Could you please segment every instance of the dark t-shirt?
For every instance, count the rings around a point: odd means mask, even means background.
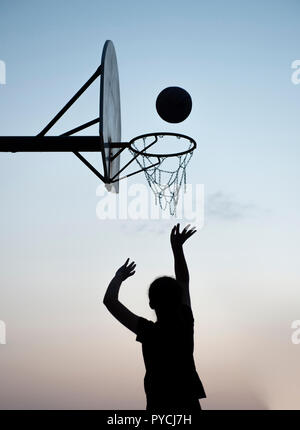
[[[173,315],[168,315],[163,322],[160,321],[155,323],[140,317],[138,323],[137,335],[136,340],[142,343],[142,348],[146,371],[144,385],[147,398],[147,407],[154,405],[156,406],[181,404],[190,400],[202,398],[206,397],[202,384],[196,370],[193,356],[194,344],[193,336],[194,332],[194,320],[191,308],[186,305],[181,305]]]

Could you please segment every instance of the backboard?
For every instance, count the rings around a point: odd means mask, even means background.
[[[100,123],[99,130],[101,141],[104,146],[104,157],[103,161],[104,167],[104,176],[108,183],[119,171],[120,167],[120,157],[112,158],[119,152],[119,148],[110,148],[111,143],[121,143],[121,118],[120,97],[119,78],[117,61],[115,49],[112,41],[107,40],[103,48],[101,62],[102,68],[100,86]],[[118,181],[112,184],[106,183],[106,188],[110,191],[119,192],[119,185]]]

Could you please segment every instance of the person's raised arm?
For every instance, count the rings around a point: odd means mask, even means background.
[[[180,234],[180,225],[178,224],[172,228],[170,237],[171,245],[174,257],[174,264],[176,280],[179,282],[182,287],[183,297],[183,303],[191,306],[190,296],[189,291],[189,273],[183,250],[183,245],[187,239],[189,239],[197,230],[194,228],[189,229],[189,224],[184,228]]]
[[[116,319],[130,330],[136,333],[138,321],[139,317],[133,313],[128,309],[120,302],[118,298],[119,292],[122,282],[126,280],[130,276],[134,275],[136,265],[133,261],[129,264],[129,259],[127,259],[124,265],[121,266],[117,271],[114,277],[111,281],[108,287],[104,297],[103,302],[109,311]]]

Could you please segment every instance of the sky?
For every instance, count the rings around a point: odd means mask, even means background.
[[[122,118],[122,142],[141,134],[159,131],[185,133],[196,140],[197,148],[187,168],[187,183],[204,185],[204,224],[185,247],[190,270],[192,306],[195,320],[195,362],[208,396],[200,403],[204,409],[300,409],[300,345],[292,342],[292,321],[300,320],[299,253],[300,232],[298,188],[299,181],[300,87],[293,77],[292,63],[300,58],[299,2],[295,0],[233,1],[105,1],[87,0],[17,1],[0,0],[0,60],[6,66],[6,84],[0,84],[0,135],[34,135],[39,132],[100,65],[102,47],[107,39],[114,41],[119,65]],[[114,320],[102,304],[104,293],[117,268],[129,257],[137,262],[137,274],[122,286],[119,299],[138,315],[155,320],[147,299],[147,287],[156,276],[174,274],[169,242],[169,230],[174,220],[99,219],[99,181],[73,154],[25,153],[16,154],[0,153],[0,236],[0,319],[6,326],[6,344],[0,344],[0,409],[145,409],[143,385],[144,369],[141,348],[134,335]],[[156,114],[155,101],[160,91],[169,86],[181,86],[192,95],[193,108],[190,117],[180,124],[167,124]],[[97,117],[99,113],[99,82],[95,82],[48,135],[56,135]],[[147,185],[144,175],[130,177],[128,185]],[[97,135],[98,129],[94,126],[80,134]],[[91,158],[100,169],[100,155]]]

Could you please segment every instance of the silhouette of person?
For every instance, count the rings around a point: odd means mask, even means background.
[[[183,244],[196,232],[195,228],[185,227],[180,233],[180,225],[178,224],[172,228],[170,237],[173,254],[176,279],[166,276],[155,279],[149,287],[149,305],[156,312],[157,319],[155,323],[144,318],[136,315],[126,308],[118,299],[119,290],[122,282],[135,273],[136,264],[127,259],[124,265],[119,268],[107,289],[103,302],[107,308],[117,320],[137,335],[136,340],[142,343],[142,348],[146,371],[144,382],[147,403],[146,410],[152,412],[166,411],[199,413],[201,407],[198,399],[207,397],[195,367],[193,354],[194,346],[194,320],[191,305],[189,290],[189,273],[183,250]]]

